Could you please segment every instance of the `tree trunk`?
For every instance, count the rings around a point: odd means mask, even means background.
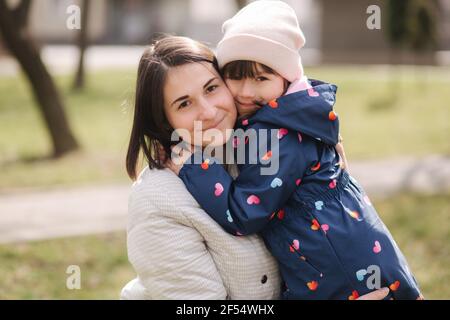
[[[82,12],[81,21],[81,29],[79,33],[78,41],[79,55],[79,61],[75,79],[73,86],[73,90],[78,90],[84,88],[85,82],[84,61],[85,51],[88,45],[88,20],[90,4],[90,0],[82,0],[81,7]]]
[[[39,108],[49,131],[53,146],[53,155],[56,157],[60,156],[67,152],[78,149],[78,144],[71,131],[65,114],[62,102],[56,87],[51,77],[41,59],[38,51],[33,44],[31,37],[25,31],[26,17],[22,22],[18,20],[18,16],[15,11],[20,12],[18,9],[13,10],[8,7],[5,0],[0,0],[0,32],[8,49],[15,56],[26,75],[30,83]],[[23,4],[29,4],[29,1],[23,1]]]

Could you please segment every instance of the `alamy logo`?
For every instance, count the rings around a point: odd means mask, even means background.
[[[80,30],[81,28],[81,10],[79,6],[75,5],[71,5],[67,7],[66,12],[69,16],[66,21],[66,27],[70,30],[75,30],[73,29]]]
[[[72,290],[77,289],[77,290],[81,289],[81,270],[79,266],[77,265],[69,265],[66,270],[66,274],[70,274],[71,275],[67,277],[66,281],[66,285],[67,289]]]
[[[380,289],[381,287],[381,274],[380,267],[376,265],[371,265],[366,269],[361,269],[356,272],[356,276],[357,280],[361,282],[365,280],[366,280],[366,283],[367,288],[371,290],[376,289]],[[367,280],[366,278],[368,275]]]
[[[369,30],[375,30],[373,29],[380,30],[381,28],[381,10],[379,6],[377,5],[371,5],[367,7],[366,13],[371,15],[367,18],[366,23],[366,25]]]
[[[191,137],[191,132],[185,129],[178,129],[173,132],[171,136],[171,141],[177,143],[171,155],[171,159],[175,164],[180,165],[184,163],[195,164],[202,164],[203,159],[210,159],[208,163],[231,164],[260,164],[260,175],[273,175],[277,173],[279,169],[279,142],[287,133],[287,129],[262,129],[256,130],[251,128],[244,131],[243,129],[226,129],[224,133],[217,129],[212,129],[202,130],[202,121],[194,121],[194,126],[193,137]],[[188,151],[187,154],[195,154],[191,162],[191,157],[180,156],[180,152],[174,150]],[[195,145],[195,150],[191,150],[191,145]]]

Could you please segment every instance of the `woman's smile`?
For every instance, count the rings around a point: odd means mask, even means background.
[[[221,129],[221,125],[222,125],[224,118],[225,120],[226,115],[221,115],[213,124],[206,129],[204,130],[215,129]]]

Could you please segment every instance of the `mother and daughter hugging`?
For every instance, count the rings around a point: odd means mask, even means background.
[[[168,36],[159,39],[146,49],[139,63],[133,125],[126,160],[127,172],[134,182],[129,201],[129,218],[127,240],[129,259],[138,275],[122,289],[121,299],[424,299],[402,253],[363,189],[349,173],[339,133],[339,119],[334,110],[337,85],[308,78],[303,69],[299,51],[306,42],[293,9],[283,1],[253,1],[222,25],[223,37],[217,46],[216,56],[207,46],[186,37]],[[141,172],[137,172],[141,154],[148,165]],[[222,150],[229,161],[218,158]]]

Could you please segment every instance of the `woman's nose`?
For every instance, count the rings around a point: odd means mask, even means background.
[[[202,100],[200,104],[200,111],[199,120],[209,120],[214,119],[216,118],[217,110],[216,106],[205,99],[206,100]]]

